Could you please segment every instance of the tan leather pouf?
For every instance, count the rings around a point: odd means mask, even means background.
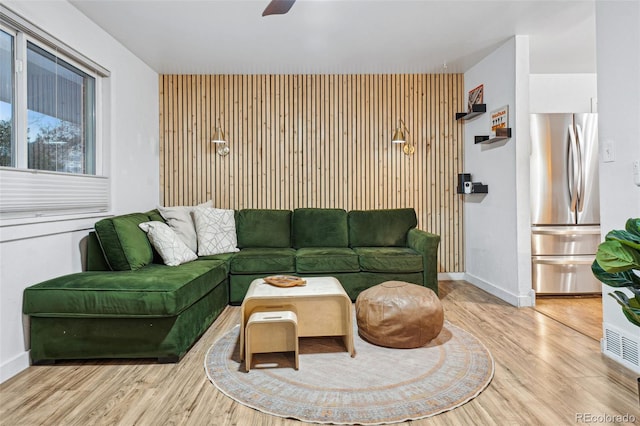
[[[398,281],[388,281],[361,292],[356,300],[356,314],[359,334],[362,338],[376,345],[395,348],[414,348],[423,346],[437,336],[443,327],[444,319],[443,307],[438,297],[433,290],[419,285]]]

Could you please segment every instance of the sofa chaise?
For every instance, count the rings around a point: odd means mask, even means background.
[[[228,304],[241,304],[251,281],[275,274],[306,276],[333,276],[339,279],[352,301],[364,290],[387,280],[400,280],[426,286],[437,292],[437,252],[440,236],[416,229],[417,219],[414,209],[349,211],[338,209],[303,208],[292,210],[246,209],[234,212],[238,251],[202,256],[194,261],[175,266],[166,266],[138,225],[144,222],[165,220],[157,210],[111,217],[97,222],[87,241],[87,271],[58,277],[29,287],[24,291],[23,312],[30,317],[31,356],[34,363],[47,363],[63,359],[127,358],[156,358],[161,362],[177,362],[207,329]]]

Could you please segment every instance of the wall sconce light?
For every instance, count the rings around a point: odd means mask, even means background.
[[[224,132],[221,127],[220,120],[218,118],[218,125],[215,130],[213,138],[211,142],[217,144],[221,145],[217,150],[217,154],[221,156],[225,156],[229,154],[230,150]]]
[[[403,144],[403,151],[405,155],[410,155],[414,154],[415,150],[415,146],[408,140],[407,136],[409,132],[403,120],[401,118],[399,121],[399,125],[394,131],[392,139],[392,143]]]

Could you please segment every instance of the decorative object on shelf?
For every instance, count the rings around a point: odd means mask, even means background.
[[[468,104],[467,111],[472,112],[474,105],[483,104],[483,83],[470,91],[468,97]]]
[[[294,276],[282,275],[277,275],[275,276],[269,276],[264,278],[265,282],[271,285],[279,287],[284,287],[305,286],[307,281],[299,277]]]
[[[498,109],[491,111],[491,134],[490,139],[496,138],[498,135],[498,129],[508,129],[508,104]]]
[[[295,0],[272,0],[265,9],[262,14],[263,18],[265,16],[282,14],[286,14],[291,8],[295,2]]]
[[[511,138],[512,134],[512,128],[498,128],[495,132],[495,136],[491,136],[485,135],[475,136],[474,139],[475,144],[483,143],[487,144],[496,142],[504,140]]]
[[[623,313],[629,322],[640,327],[640,218],[626,220],[625,230],[613,230],[606,235],[605,240],[598,247],[595,260],[592,265],[592,271],[596,278],[608,286],[620,288],[626,288],[633,293],[633,298],[618,290],[608,294],[615,299],[622,308]]]
[[[467,194],[488,193],[488,185],[485,185],[480,182],[471,182],[471,174],[466,173],[458,174],[458,179],[457,194]]]
[[[409,132],[403,120],[401,118],[399,121],[399,125],[394,131],[392,139],[392,143],[403,144],[403,151],[406,155],[410,155],[414,154],[415,150],[415,146],[410,142],[406,136]]]
[[[211,142],[216,144],[223,145],[218,148],[217,153],[221,156],[225,156],[229,154],[230,150],[223,130],[220,123],[220,119],[218,117],[218,125],[215,129],[213,138]]]
[[[488,193],[488,185],[483,184],[480,182],[473,182],[472,184],[471,193]]]
[[[456,120],[468,120],[482,114],[486,112],[486,104],[474,104],[469,111],[466,112],[456,113],[456,117],[455,115]]]

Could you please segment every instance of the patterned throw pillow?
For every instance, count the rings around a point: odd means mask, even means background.
[[[238,252],[234,214],[233,210],[218,209],[198,206],[193,211],[193,215],[194,219],[198,245],[198,255],[203,256],[233,252]]]
[[[169,266],[177,266],[183,263],[189,262],[197,259],[198,257],[178,236],[175,231],[166,224],[159,221],[142,222],[138,225],[142,230],[146,232],[150,242],[162,258],[165,264]]]
[[[166,207],[158,206],[157,208],[160,213],[167,223],[177,234],[182,240],[193,252],[197,252],[197,238],[193,220],[191,214],[195,206],[182,206]],[[212,207],[213,204],[211,200],[197,206]]]

